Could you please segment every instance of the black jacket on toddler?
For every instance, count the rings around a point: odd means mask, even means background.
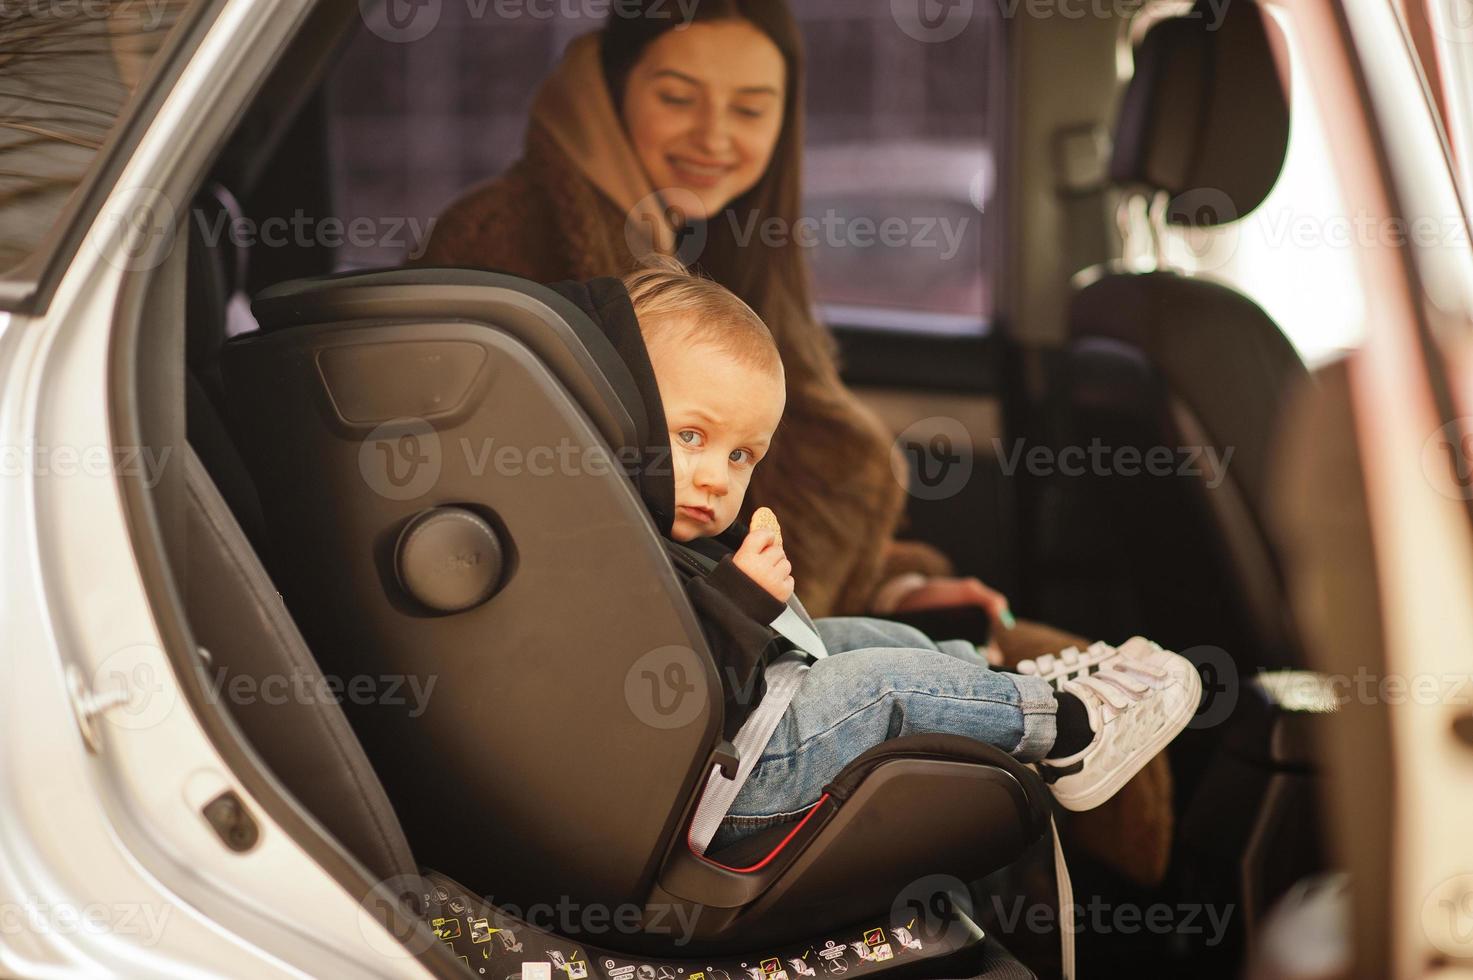
[[[585,282],[570,281],[550,284],[550,288],[579,309],[595,324],[629,371],[642,404],[631,405],[627,394],[624,399],[640,439],[639,460],[620,459],[652,518],[695,611],[720,678],[724,701],[723,738],[732,739],[765,693],[764,668],[794,646],[769,625],[787,607],[734,565],[732,558],[748,530],[740,521],[719,536],[680,543],[670,538],[675,508],[671,447],[656,380],[633,308],[620,279],[602,276]],[[792,603],[804,620],[808,618],[795,598]],[[600,341],[584,336],[585,344],[592,347]]]

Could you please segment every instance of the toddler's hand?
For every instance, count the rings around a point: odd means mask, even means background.
[[[794,582],[791,565],[781,544],[780,535],[771,530],[759,528],[750,531],[733,558],[733,562],[741,571],[780,601],[786,603],[794,591]]]

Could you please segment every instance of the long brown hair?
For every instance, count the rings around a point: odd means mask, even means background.
[[[878,420],[840,381],[834,337],[814,317],[809,269],[795,231],[802,206],[804,62],[800,30],[785,0],[698,0],[692,22],[743,19],[762,31],[776,45],[787,67],[783,122],[768,168],[757,184],[707,221],[705,245],[693,265],[747,302],[768,324],[783,359],[788,389],[787,410],[768,456],[756,471],[744,510],[769,505],[797,532],[785,538],[797,575],[814,573],[837,541],[870,538],[864,567],[850,568],[846,581],[834,583],[829,595],[810,601],[820,615],[836,594],[873,584],[902,506],[903,486],[893,477],[891,439]],[[640,4],[650,17],[615,8],[601,35],[601,62],[616,109],[622,105],[624,81],[650,42],[684,22],[670,14],[671,3]],[[757,229],[775,216],[786,233],[771,241],[757,234],[739,236],[739,229]]]

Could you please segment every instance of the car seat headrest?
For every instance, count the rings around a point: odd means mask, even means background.
[[[1257,4],[1243,2],[1216,9],[1199,2],[1190,15],[1164,20],[1151,27],[1135,52],[1135,70],[1122,101],[1116,121],[1109,178],[1118,185],[1164,191],[1174,198],[1187,197],[1171,206],[1167,220],[1198,225],[1221,224],[1247,214],[1267,197],[1283,165],[1289,137],[1288,93],[1274,52],[1283,50],[1283,37]]]

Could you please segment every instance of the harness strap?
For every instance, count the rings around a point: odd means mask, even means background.
[[[743,723],[732,741],[739,763],[734,778],[727,779],[719,768],[714,766],[692,820],[689,836],[690,847],[696,854],[703,854],[738,793],[746,781],[796,693],[808,666],[802,654],[789,652],[770,664],[765,671],[766,692],[761,702]]]
[[[1061,844],[1056,822],[1050,817],[1050,831],[1053,841],[1053,853],[1059,916],[1061,960],[1061,974],[1064,980],[1075,980],[1075,934],[1074,901],[1071,881]]]

